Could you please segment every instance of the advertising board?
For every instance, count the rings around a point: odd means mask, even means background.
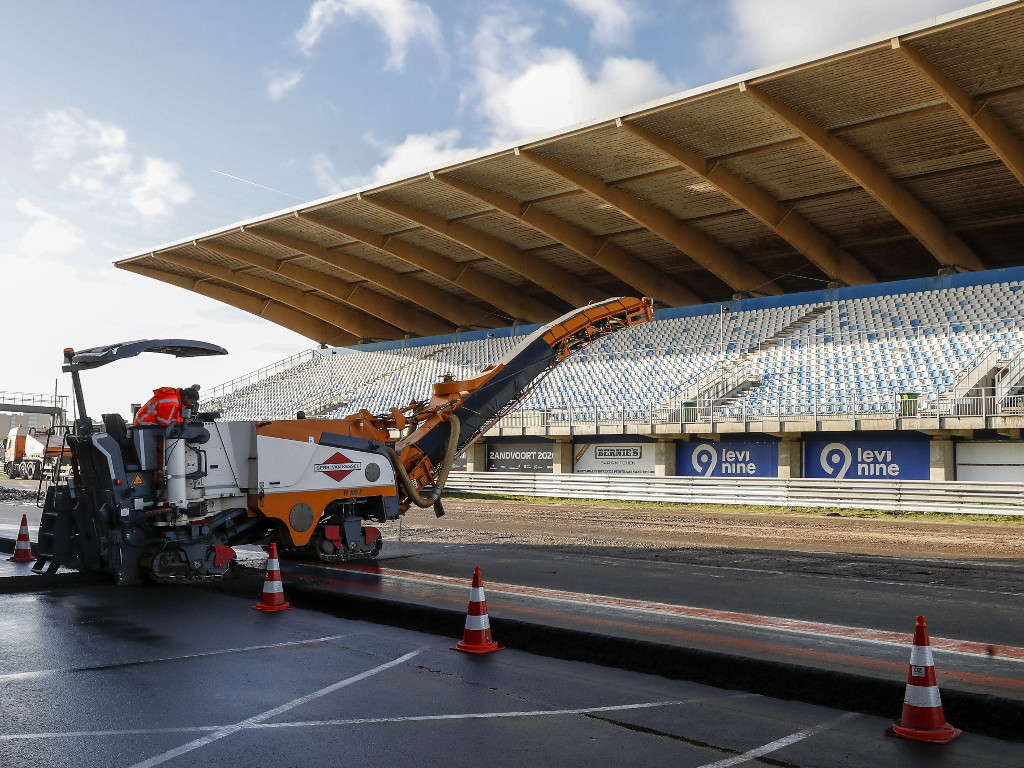
[[[574,447],[574,472],[579,473],[604,474],[655,474],[655,443],[576,443]]]
[[[552,442],[495,443],[487,442],[486,447],[486,465],[487,471],[495,471],[533,473],[551,473],[553,469],[553,461],[554,455]]]
[[[817,479],[928,480],[930,475],[929,441],[922,439],[843,439],[834,440],[824,439],[806,441],[804,445],[804,477]]]
[[[778,477],[778,443],[774,441],[728,441],[714,442],[701,440],[677,443],[676,471],[678,476],[719,478],[742,477]]]

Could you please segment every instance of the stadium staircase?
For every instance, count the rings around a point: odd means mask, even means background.
[[[794,334],[807,326],[810,321],[830,311],[831,307],[827,305],[815,307],[777,330],[762,341],[746,348],[740,357],[730,362],[721,369],[714,371],[669,406],[675,408],[688,401],[711,407],[727,406],[739,400],[748,390],[764,385],[763,377],[757,374],[753,366],[754,361],[763,349],[771,347],[782,347]]]

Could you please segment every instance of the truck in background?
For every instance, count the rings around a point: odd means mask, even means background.
[[[11,479],[46,479],[53,482],[59,477],[62,454],[66,459],[70,454],[64,444],[63,436],[52,431],[30,427],[18,426],[11,429],[4,442],[3,455],[3,471]]]

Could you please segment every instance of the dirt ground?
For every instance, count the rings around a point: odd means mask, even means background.
[[[645,549],[714,548],[815,552],[844,552],[871,555],[904,555],[908,557],[975,560],[984,559],[1024,559],[1024,526],[993,523],[951,522],[922,519],[864,518],[742,510],[708,510],[685,507],[648,509],[629,506],[593,506],[586,502],[459,499],[448,497],[444,503],[447,514],[438,520],[431,509],[411,509],[401,522],[402,541],[447,543],[512,544],[585,547],[627,547]],[[397,539],[397,525],[391,524],[386,536]]]
[[[970,515],[953,522],[923,518],[862,518],[810,513],[787,513],[770,509],[710,509],[684,506],[657,508],[589,504],[585,501],[546,500],[538,501],[471,499],[448,496],[444,502],[447,515],[436,519],[432,509],[411,508],[400,522],[381,526],[387,540],[457,544],[508,544],[589,549],[625,548],[630,550],[717,549],[836,553],[958,560],[1024,560],[1024,525],[972,522]],[[8,504],[34,504],[36,482],[0,479],[0,502]]]

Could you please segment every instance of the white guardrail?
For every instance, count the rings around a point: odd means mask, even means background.
[[[872,509],[905,512],[940,512],[969,514],[1024,515],[1024,484],[1009,483],[903,481],[837,481],[806,479],[748,479],[738,480],[622,475],[558,474],[524,474],[505,472],[453,472],[447,481],[447,490],[454,492],[579,499],[663,502],[685,504],[747,505],[853,509]]]

